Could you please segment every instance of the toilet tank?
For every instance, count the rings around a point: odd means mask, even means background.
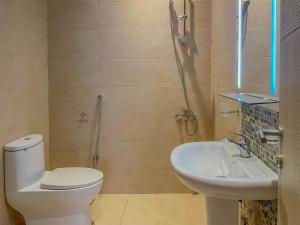
[[[14,192],[29,186],[39,181],[44,174],[45,169],[44,152],[44,146],[43,139],[42,135],[37,134],[33,134],[21,138],[16,140],[9,143],[4,146],[5,168],[5,183],[6,191],[9,192],[11,191]]]

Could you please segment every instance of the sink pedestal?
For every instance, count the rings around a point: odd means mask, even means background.
[[[210,197],[206,197],[206,203],[207,221],[207,225],[238,225],[238,201],[234,200],[230,200],[218,198]]]

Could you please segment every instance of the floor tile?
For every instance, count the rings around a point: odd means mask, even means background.
[[[128,195],[128,198],[127,203],[121,225],[156,225],[157,223],[157,206],[156,195],[154,194],[140,194],[134,195]]]
[[[184,195],[182,194],[158,194],[157,197],[159,214],[158,225],[182,225],[187,224],[186,221],[186,211],[184,199]]]
[[[114,195],[116,194],[109,195],[105,194],[107,195],[102,195],[101,194],[100,199],[95,199],[98,201],[94,202],[95,206],[92,207],[92,220],[94,221],[95,225],[120,225],[122,219],[126,204],[127,199],[127,195],[120,195],[122,194]]]
[[[187,223],[185,224],[192,225],[206,225],[206,213],[205,200],[205,196],[201,194],[185,194],[184,197],[185,206],[187,210]]]
[[[96,225],[206,225],[205,216],[205,197],[200,194],[183,193],[181,194],[104,194],[97,196],[91,207],[92,218]]]

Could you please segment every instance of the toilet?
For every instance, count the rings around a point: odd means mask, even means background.
[[[90,203],[100,191],[103,181],[103,174],[101,171],[89,168],[73,167],[63,168],[59,168],[49,171],[45,171],[44,146],[42,135],[37,134],[33,134],[21,138],[9,143],[4,146],[5,160],[5,181],[6,197],[9,204],[23,215],[27,225],[91,225],[91,220],[89,210]]]

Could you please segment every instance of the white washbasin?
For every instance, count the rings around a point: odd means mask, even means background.
[[[254,156],[250,158],[241,158],[238,146],[234,144],[220,141],[221,142],[199,142],[184,144],[175,148],[171,154],[171,163],[178,177],[183,183],[194,191],[203,193],[208,196],[227,199],[238,200],[271,200],[277,198],[278,175],[275,173],[260,160]]]

